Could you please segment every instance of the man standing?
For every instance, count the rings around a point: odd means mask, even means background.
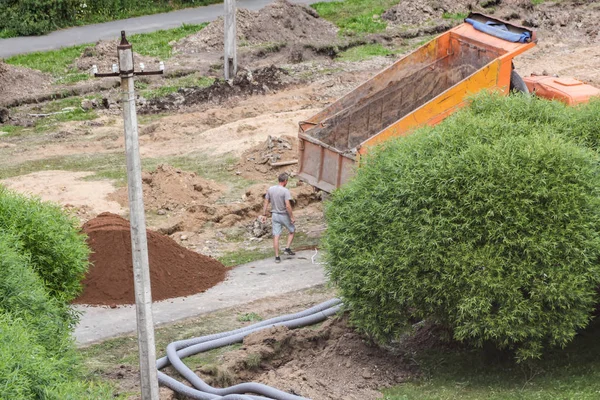
[[[296,255],[290,248],[294,236],[295,228],[294,224],[295,220],[293,216],[291,204],[290,202],[292,198],[290,191],[286,187],[288,180],[288,174],[283,173],[278,176],[278,184],[269,188],[266,193],[264,203],[263,214],[260,218],[263,223],[265,222],[269,203],[271,203],[273,243],[275,252],[275,262],[278,263],[281,261],[279,254],[279,239],[284,225],[289,232],[286,248],[284,250],[284,254],[289,255]]]

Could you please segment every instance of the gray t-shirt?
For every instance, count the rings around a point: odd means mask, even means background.
[[[290,191],[286,188],[280,185],[276,185],[268,188],[266,195],[266,199],[270,201],[272,206],[271,210],[273,214],[274,213],[283,214],[287,214],[285,200],[291,200],[292,198]]]

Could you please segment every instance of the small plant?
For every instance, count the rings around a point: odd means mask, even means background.
[[[341,53],[339,53],[338,58],[343,61],[359,61],[363,60],[377,56],[386,56],[394,54],[394,52],[386,48],[380,44],[369,44],[360,46],[353,47]]]
[[[255,322],[262,321],[263,318],[259,315],[253,312],[251,313],[246,313],[238,316],[238,321],[243,322]]]
[[[374,33],[384,31],[387,25],[380,17],[383,12],[392,6],[397,4],[397,0],[347,0],[341,1],[315,3],[311,5],[319,14],[323,18],[332,22],[340,28],[340,34],[350,35],[355,34]]]
[[[262,360],[260,354],[256,353],[252,353],[247,355],[244,361],[245,367],[251,370],[255,370],[259,368]]]
[[[463,13],[452,13],[444,12],[442,16],[442,18],[446,19],[457,20],[464,20],[466,17],[467,19],[467,14]]]

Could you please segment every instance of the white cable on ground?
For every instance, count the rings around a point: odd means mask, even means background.
[[[318,251],[316,248],[314,249],[315,253],[311,258],[312,264],[315,265],[324,265],[328,263],[324,262],[315,262],[315,259],[318,253]]]

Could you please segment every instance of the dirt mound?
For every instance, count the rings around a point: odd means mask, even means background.
[[[245,9],[238,9],[236,13],[237,38],[238,46],[262,44],[266,43],[307,44],[330,43],[336,40],[337,28],[331,23],[320,18],[314,10],[306,6],[293,4],[285,0],[278,0],[259,11],[252,11]],[[224,25],[222,16],[197,34],[179,41],[174,47],[177,52],[188,53],[223,51]]]
[[[106,305],[131,304],[135,303],[131,245],[130,226],[128,221],[115,214],[103,213],[84,224],[82,229],[88,236],[87,242],[92,250],[90,257],[91,266],[83,282],[84,290],[80,297],[74,301],[80,304]],[[195,294],[206,290],[224,280],[226,273],[226,268],[216,260],[181,247],[170,238],[149,230],[147,234],[152,296],[154,301]]]
[[[468,2],[462,1],[440,0],[403,0],[398,4],[390,8],[381,15],[383,19],[396,25],[408,25],[412,26],[427,23],[431,24],[442,20],[444,13],[452,14],[459,13],[465,13],[476,6],[477,1]]]
[[[99,41],[92,47],[88,47],[84,49],[81,56],[74,61],[74,67],[81,71],[89,71],[95,64],[98,68],[98,72],[102,73],[111,72],[113,63],[118,65],[117,47],[118,43],[117,41]],[[139,64],[140,62],[144,63],[147,70],[158,70],[158,65],[160,60],[152,57],[141,56],[140,54],[134,52],[135,69],[139,69]]]
[[[217,370],[207,368],[197,371],[202,378],[215,385],[255,381],[267,384],[288,392],[316,400],[362,400],[380,398],[380,389],[402,382],[414,373],[401,355],[393,354],[372,344],[348,327],[346,319],[329,319],[318,329],[304,329],[290,330],[284,327],[273,328],[252,334],[246,337],[240,350],[226,353]]]
[[[152,99],[139,108],[139,112],[144,114],[178,110],[182,107],[205,103],[212,103],[219,104],[233,97],[244,97],[265,94],[281,89],[289,85],[293,81],[287,77],[288,73],[283,69],[272,65],[270,66],[256,69],[252,71],[248,70],[239,71],[235,78],[231,81],[218,79],[210,86],[206,88],[182,88],[178,92],[164,97]]]
[[[522,25],[545,30],[564,39],[572,38],[577,41],[584,39],[584,41],[597,43],[599,39],[598,34],[600,28],[598,24],[598,18],[600,11],[597,1],[589,1],[585,2],[575,1],[547,2],[534,6],[527,0],[504,0],[497,12],[503,19],[513,20]]]
[[[269,136],[266,141],[244,152],[236,166],[236,170],[243,176],[248,179],[257,179],[264,180],[267,174],[270,177],[277,176],[280,172],[296,173],[298,164],[294,163],[285,165],[278,165],[287,162],[297,161],[298,155],[297,138],[289,136],[283,136],[277,137]]]
[[[13,66],[5,63],[0,60],[0,106],[7,105],[15,98],[24,96],[24,94],[33,95],[43,93],[49,89],[53,80],[51,76],[38,71],[26,68]]]
[[[220,195],[225,188],[213,181],[209,181],[198,176],[194,173],[181,170],[165,164],[161,164],[153,172],[144,172],[142,176],[142,181],[144,197],[144,205],[147,210],[158,210],[173,211],[190,208],[200,204],[213,203]],[[125,208],[128,204],[128,196],[127,187],[120,189],[108,196],[111,200],[115,200]]]

